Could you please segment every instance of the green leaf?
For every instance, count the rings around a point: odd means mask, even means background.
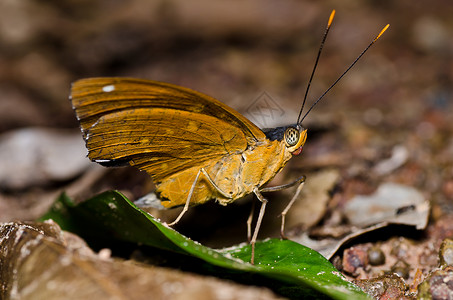
[[[256,284],[264,284],[281,294],[293,298],[297,298],[323,294],[336,299],[368,299],[366,295],[356,286],[345,279],[325,258],[315,251],[299,244],[288,240],[269,239],[256,244],[255,266],[249,263],[251,256],[251,246],[245,244],[221,250],[215,250],[204,246],[180,234],[171,228],[161,223],[150,215],[137,207],[119,192],[109,191],[76,205],[63,193],[47,214],[43,216],[41,220],[52,219],[60,225],[62,229],[73,232],[89,241],[95,242],[99,246],[113,242],[125,242],[145,245],[174,253],[178,255],[187,255],[203,261],[212,266],[211,271],[216,275],[234,274],[231,278],[242,282],[251,280]]]

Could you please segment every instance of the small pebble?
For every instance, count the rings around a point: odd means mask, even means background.
[[[401,277],[405,279],[408,279],[409,277],[409,273],[410,269],[409,265],[405,262],[401,260],[399,260],[392,266],[391,271],[391,272],[396,274]]]
[[[377,247],[373,247],[367,251],[369,263],[374,266],[382,265],[385,264],[386,259],[385,255],[381,249]]]
[[[352,247],[343,251],[343,270],[348,273],[354,276],[357,275],[357,270],[360,268],[366,269],[365,268],[368,264],[368,257],[367,253],[364,249]]]
[[[444,239],[440,247],[439,254],[439,263],[441,267],[452,266],[453,266],[453,240],[449,239]]]

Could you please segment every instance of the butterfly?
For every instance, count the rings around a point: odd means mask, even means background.
[[[251,216],[247,222],[249,239],[252,246],[251,262],[253,263],[255,254],[254,247],[265,210],[267,201],[261,193],[279,190],[297,185],[296,193],[283,212],[281,232],[284,237],[285,215],[298,196],[305,181],[305,175],[290,184],[274,187],[265,186],[281,170],[292,157],[300,154],[307,138],[307,130],[301,126],[302,121],[321,98],[316,101],[301,119],[303,104],[296,123],[268,130],[262,130],[241,114],[214,98],[190,89],[167,83],[141,79],[108,77],[83,79],[73,83],[70,98],[82,131],[90,159],[105,166],[132,166],[147,172],[153,180],[161,205],[167,208],[183,206],[184,208],[172,225],[178,222],[191,205],[201,204],[213,199],[224,206],[253,192],[261,203],[261,207],[253,234],[251,237]],[[333,10],[325,33],[323,43],[333,18]],[[319,60],[320,50],[315,65]]]
[[[262,195],[263,187],[282,169],[292,156],[300,153],[307,137],[307,130],[296,124],[263,131],[239,113],[216,99],[195,91],[175,85],[148,80],[125,78],[90,78],[77,81],[73,84],[71,94],[72,103],[79,121],[90,159],[105,166],[133,166],[148,173],[156,185],[156,192],[163,206],[167,208],[183,206],[187,209],[189,205],[198,204],[214,199],[222,205],[226,205],[253,192],[263,203],[262,212],[267,201]],[[303,182],[304,176],[298,181]],[[182,217],[181,213],[176,222]]]

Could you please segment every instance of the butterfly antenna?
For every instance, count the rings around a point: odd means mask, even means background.
[[[388,28],[390,26],[388,23],[374,39],[360,54],[353,62],[342,74],[320,97],[316,100],[302,118],[300,122],[297,124],[301,124],[305,118],[310,112],[325,95],[341,80],[344,76],[359,60],[368,50],[381,36]]]
[[[308,94],[311,84],[313,78],[318,64],[321,53],[327,37],[329,31],[335,15],[335,10],[332,10],[323,38],[320,46],[314,66],[309,80],[303,100],[302,106],[299,113],[298,118],[296,123],[299,124],[299,120],[302,114],[304,107]]]

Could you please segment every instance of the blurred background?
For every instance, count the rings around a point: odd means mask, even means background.
[[[275,183],[284,183],[291,177],[333,167],[340,171],[343,199],[358,192],[371,192],[381,181],[392,181],[419,188],[434,204],[434,216],[451,212],[453,196],[452,78],[453,74],[453,7],[448,0],[436,0],[428,2],[398,1],[297,1],[246,0],[242,1],[183,0],[159,1],[83,0],[33,1],[2,0],[0,7],[0,221],[35,218],[44,213],[62,190],[81,200],[101,190],[116,188],[135,199],[154,188],[146,175],[133,170],[98,168],[89,163],[77,122],[68,99],[71,82],[84,77],[103,76],[130,76],[168,82],[191,88],[214,97],[239,111],[261,126],[268,127],[295,122],[326,24],[332,9],[336,9],[336,15],[308,99],[309,104],[327,89],[388,22],[390,28],[355,67],[325,98],[307,118],[304,126],[309,128],[308,140],[302,155],[292,160]],[[372,172],[379,161],[393,157],[396,149],[403,149],[399,164],[389,170]],[[249,210],[239,217],[244,224]],[[236,239],[244,241],[245,233]]]

